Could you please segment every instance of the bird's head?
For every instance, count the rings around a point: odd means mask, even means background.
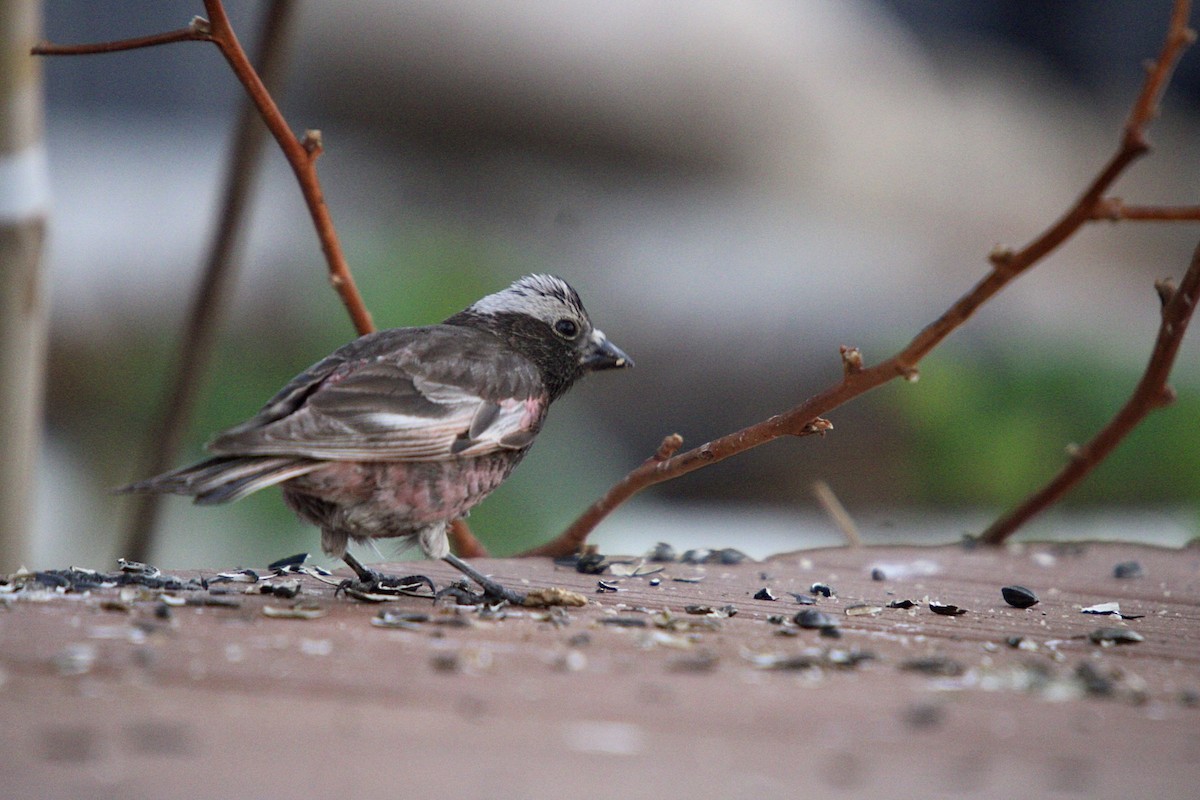
[[[504,290],[484,297],[463,311],[447,319],[446,323],[486,329],[538,365],[553,400],[587,372],[633,366],[633,361],[594,327],[576,291],[562,279],[551,275],[535,274],[523,277]]]

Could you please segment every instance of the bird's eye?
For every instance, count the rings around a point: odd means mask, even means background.
[[[561,318],[554,323],[554,329],[557,334],[567,339],[573,339],[579,333],[579,326],[575,321],[569,318]]]

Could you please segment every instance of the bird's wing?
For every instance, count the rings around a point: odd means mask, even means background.
[[[360,339],[311,368],[286,386],[256,417],[221,434],[208,447],[220,455],[291,455],[326,460],[439,460],[457,456],[472,456],[527,447],[538,430],[547,404],[536,368],[526,359],[502,348],[495,338],[434,327],[423,329],[402,329]]]

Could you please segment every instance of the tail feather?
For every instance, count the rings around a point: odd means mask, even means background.
[[[115,489],[116,493],[170,493],[194,496],[196,504],[209,505],[235,501],[258,490],[310,472],[322,466],[323,462],[312,459],[270,456],[217,456],[187,467]]]

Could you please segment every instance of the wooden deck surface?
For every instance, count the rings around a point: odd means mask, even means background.
[[[168,594],[193,604],[167,606],[158,591],[113,588],[66,593],[28,588],[0,595],[0,780],[7,797],[141,798],[253,797],[590,797],[1049,797],[1196,798],[1200,784],[1200,549],[1170,550],[1118,544],[1020,546],[1001,550],[903,547],[813,550],[733,565],[668,563],[653,576],[586,575],[541,559],[480,561],[476,564],[510,586],[562,586],[587,594],[588,606],[554,611],[512,609],[488,619],[412,597],[377,605],[334,596],[332,587],[306,576],[295,600],[243,592],[247,583]],[[817,609],[837,621],[837,638],[792,622],[802,609]],[[1002,601],[1000,588],[1014,583],[1034,590],[1041,602],[1023,611]],[[453,577],[447,565],[425,562],[388,566],[395,573],[425,572],[441,586]],[[1128,619],[1082,613],[1082,608],[1116,601]],[[269,617],[264,607],[288,610],[298,600],[315,618]],[[801,606],[816,581],[831,586],[834,596]],[[1096,644],[1091,637],[1102,627],[1128,633],[1104,635],[1141,641]],[[1115,564],[1137,561],[1141,577],[1115,578]],[[932,613],[930,600],[968,609],[957,617]],[[917,602],[911,610],[885,607],[905,598]],[[399,628],[372,623],[384,611]],[[710,606],[712,615],[687,613],[687,606]],[[173,574],[212,577],[217,569]],[[778,599],[753,599],[764,588]],[[596,592],[601,579],[617,591]]]

